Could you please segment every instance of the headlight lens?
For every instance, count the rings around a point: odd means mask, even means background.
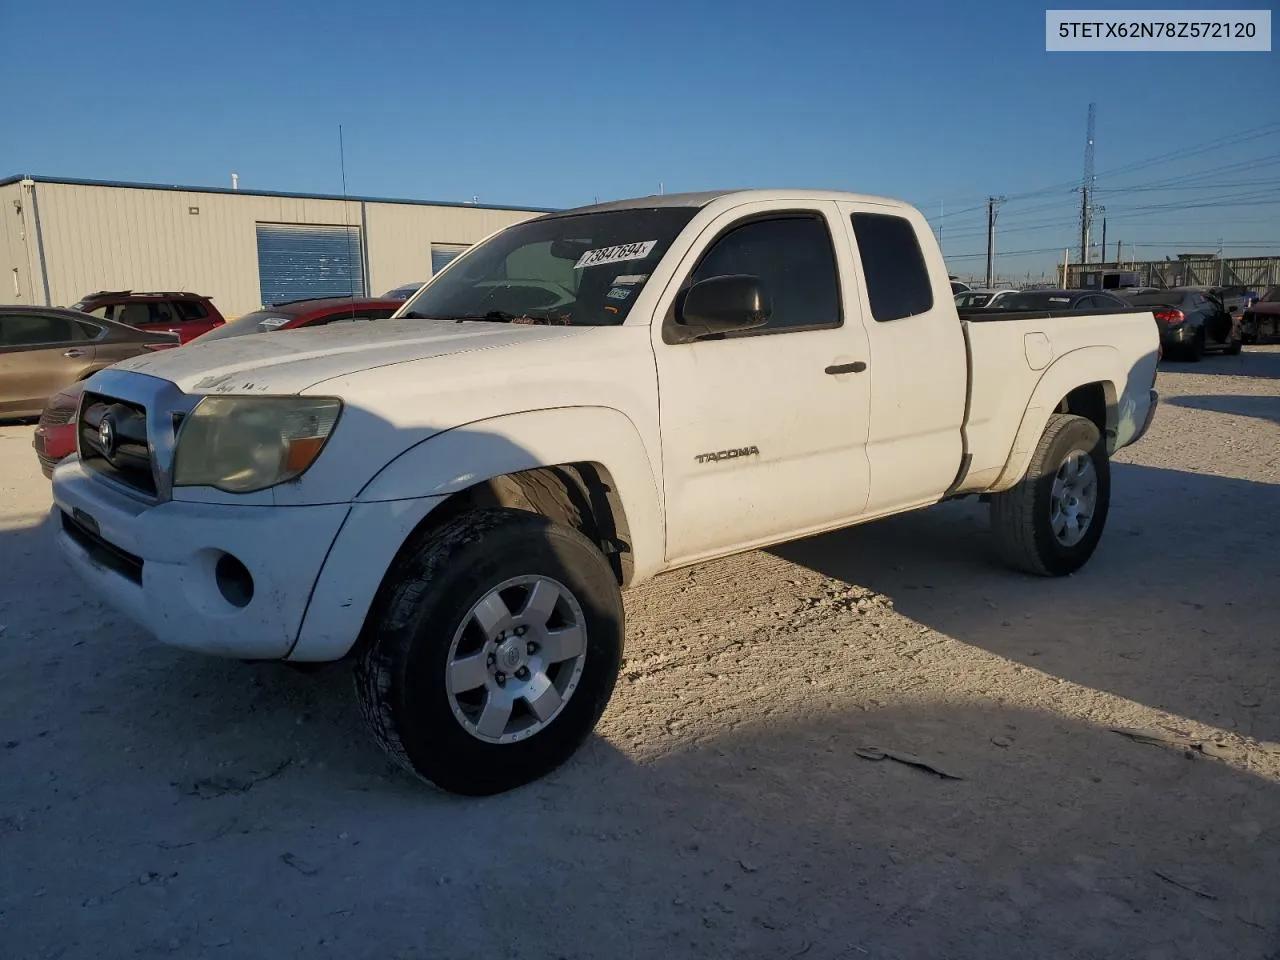
[[[265,489],[298,477],[309,468],[321,452],[341,413],[342,403],[338,398],[316,397],[278,397],[210,396],[201,401],[183,423],[176,447],[174,486],[211,486],[230,493],[245,493]]]

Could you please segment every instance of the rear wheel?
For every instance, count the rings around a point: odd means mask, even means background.
[[[1102,535],[1109,509],[1110,480],[1109,461],[1100,431],[1094,423],[1080,416],[1057,414],[1051,416],[1023,479],[1011,489],[993,495],[990,504],[991,522],[1000,558],[1014,568],[1040,576],[1063,576],[1079,570],[1091,557]]]
[[[451,520],[409,549],[388,577],[356,665],[356,685],[363,712],[376,740],[400,765],[445,790],[466,795],[495,794],[544,776],[571,756],[591,732],[611,697],[621,659],[624,617],[618,582],[601,549],[576,531],[524,510],[476,510]]]

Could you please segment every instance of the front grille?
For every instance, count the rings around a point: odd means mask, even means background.
[[[157,493],[151,449],[148,439],[146,409],[142,405],[86,391],[81,402],[78,430],[80,458],[84,466],[152,497]],[[102,427],[104,419],[110,426],[104,431]]]
[[[140,585],[142,581],[143,559],[104,540],[96,529],[90,529],[97,524],[87,517],[83,522],[63,510],[61,514],[62,527],[69,537],[79,545],[98,563]]]

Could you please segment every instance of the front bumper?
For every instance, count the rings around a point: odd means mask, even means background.
[[[70,423],[50,425],[42,423],[38,424],[33,434],[32,445],[41,466],[42,471],[47,478],[52,476],[54,468],[65,458],[75,452],[75,425]]]
[[[385,574],[406,538],[444,497],[303,506],[241,506],[180,501],[146,501],[87,469],[74,457],[54,469],[52,513],[59,547],[71,565],[102,599],[161,642],[214,656],[323,662],[342,658],[354,645]],[[234,556],[252,580],[252,594],[246,604],[243,590],[218,567],[221,557]]]
[[[294,645],[314,585],[329,550],[350,508],[347,504],[276,508],[213,505],[173,501],[152,504],[93,474],[74,458],[54,469],[52,513],[58,544],[69,563],[103,600],[162,642],[212,655],[250,659],[273,659],[285,657]],[[222,559],[234,556],[251,578],[252,590],[247,601],[237,566]]]

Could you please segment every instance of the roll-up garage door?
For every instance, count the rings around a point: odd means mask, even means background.
[[[431,246],[431,260],[432,276],[440,272],[453,259],[467,250],[469,245],[461,244],[433,244]]]
[[[337,296],[366,295],[362,259],[362,240],[360,228],[356,226],[258,223],[257,228],[258,259],[262,304],[269,305],[309,298]]]

